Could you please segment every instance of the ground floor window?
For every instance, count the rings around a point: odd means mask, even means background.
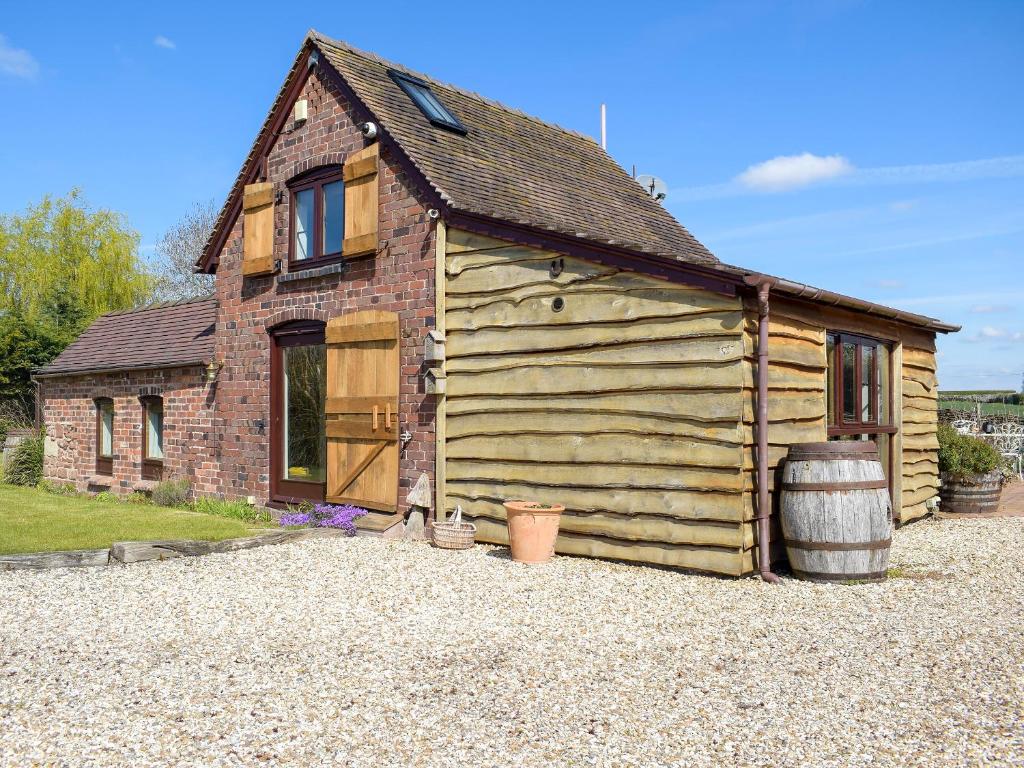
[[[291,503],[304,500],[323,501],[326,478],[326,436],[325,405],[326,383],[326,348],[323,324],[303,321],[280,327],[273,332],[271,383],[272,416],[271,455],[271,493],[274,500]]]
[[[164,452],[163,438],[164,426],[164,410],[162,397],[146,397],[142,399],[143,415],[142,478],[147,479],[159,479],[162,475]]]
[[[827,432],[829,440],[870,440],[877,444],[880,461],[893,491],[894,468],[891,447],[892,436],[899,430],[892,422],[892,346],[884,341],[860,335],[836,331],[827,333],[827,379],[826,394]]]
[[[114,404],[112,399],[106,398],[100,398],[95,401],[97,411],[96,428],[97,432],[96,447],[96,473],[108,475],[112,474],[113,453],[114,417]]]

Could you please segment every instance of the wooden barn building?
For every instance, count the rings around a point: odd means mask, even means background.
[[[374,510],[365,525],[387,533],[402,530],[410,490],[424,473],[430,478],[439,516],[459,505],[479,527],[478,541],[505,542],[503,499],[526,498],[566,504],[557,551],[669,565],[737,576],[768,568],[770,549],[757,547],[770,533],[776,471],[791,443],[830,440],[877,440],[900,524],[927,514],[937,493],[935,335],[959,329],[928,318],[721,263],[592,140],[311,32],[304,43],[232,189],[197,269],[217,275],[212,300],[145,309],[145,323],[104,318],[39,375],[48,437],[46,472],[51,479],[124,492],[179,475],[190,478],[195,491],[280,506],[302,500],[348,502]],[[118,348],[164,350],[145,360]]]

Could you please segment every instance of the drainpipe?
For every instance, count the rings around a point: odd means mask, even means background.
[[[746,278],[747,283],[757,287],[758,313],[757,383],[757,408],[756,412],[757,446],[756,464],[758,500],[756,517],[758,536],[758,569],[761,577],[766,583],[781,584],[780,578],[771,571],[770,550],[770,506],[768,488],[768,359],[769,291],[775,280],[764,276],[752,275]]]

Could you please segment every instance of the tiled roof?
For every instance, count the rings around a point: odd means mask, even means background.
[[[216,318],[216,300],[206,297],[199,299],[160,303],[136,309],[109,313],[96,320],[50,364],[36,372],[41,375],[74,374],[118,370],[165,368],[202,363],[212,359],[214,352],[214,329]]]
[[[454,210],[551,231],[592,241],[702,264],[715,264],[718,260],[658,203],[652,199],[592,138],[556,126],[454,86],[448,85],[311,31],[311,39],[444,200]],[[390,68],[425,80],[442,103],[467,127],[467,136],[432,125],[388,74]]]

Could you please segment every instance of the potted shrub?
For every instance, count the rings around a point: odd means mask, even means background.
[[[980,439],[960,434],[948,424],[940,424],[938,428],[939,454],[939,468],[941,480],[940,497],[943,511],[958,513],[988,513],[997,511],[1002,487],[1005,477],[1003,471],[1004,459],[992,445]]]
[[[516,561],[526,563],[545,563],[553,556],[555,543],[558,533],[561,514],[564,510],[564,506],[559,504],[546,504],[534,501],[513,500],[504,502],[507,518],[507,522],[512,558]]]

